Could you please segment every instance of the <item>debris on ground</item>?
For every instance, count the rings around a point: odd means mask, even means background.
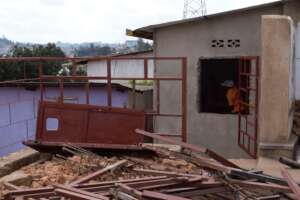
[[[34,163],[21,168],[21,172],[32,178],[30,184],[11,182],[7,180],[0,185],[2,198],[9,199],[100,199],[127,199],[131,200],[138,199],[159,199],[163,200],[172,199],[177,200],[202,199],[299,199],[297,195],[299,188],[287,171],[283,170],[284,179],[264,174],[264,172],[256,170],[245,170],[218,155],[211,151],[201,149],[202,154],[198,153],[199,148],[194,148],[194,146],[189,144],[176,142],[172,140],[167,140],[171,143],[179,146],[181,150],[176,152],[163,146],[148,145],[144,147],[156,153],[152,156],[120,155],[115,155],[107,156],[95,154],[84,149],[68,144],[64,147],[64,152],[68,152],[72,156],[67,156],[64,154],[55,154],[50,160]],[[153,136],[149,133],[145,132],[149,136]],[[163,140],[166,138],[159,138]]]

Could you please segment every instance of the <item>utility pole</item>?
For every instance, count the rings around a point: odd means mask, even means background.
[[[205,0],[184,0],[184,5],[183,18],[185,19],[194,17],[198,17],[206,15],[207,11],[206,8],[206,4]]]

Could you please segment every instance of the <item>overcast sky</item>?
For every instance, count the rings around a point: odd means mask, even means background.
[[[133,29],[152,24],[181,19],[183,14],[183,8],[184,0],[0,0],[0,35],[4,35],[8,38],[15,41],[43,43],[60,41],[65,42],[86,42],[99,41],[112,43],[124,41],[131,38],[125,36],[125,28]],[[273,1],[275,0],[206,0],[207,8],[208,13],[214,13]]]

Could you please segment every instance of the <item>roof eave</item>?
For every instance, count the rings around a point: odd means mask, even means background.
[[[152,33],[153,35],[154,30],[160,28],[168,27],[171,26],[185,23],[198,21],[199,20],[203,20],[216,17],[220,17],[233,14],[242,12],[252,10],[259,8],[261,8],[278,5],[279,5],[291,0],[279,0],[272,2],[258,5],[242,8],[228,11],[212,14],[200,17],[191,18],[187,19],[173,21],[164,23],[151,25],[139,28],[135,30],[133,30],[130,32],[137,33],[146,32],[147,34]],[[135,36],[138,37],[140,36]]]

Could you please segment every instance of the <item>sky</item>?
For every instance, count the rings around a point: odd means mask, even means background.
[[[126,36],[125,33],[126,28],[133,29],[153,24],[182,19],[184,0],[0,0],[0,34],[14,41],[38,43],[57,42],[56,41],[77,43],[84,42],[93,42],[100,41],[110,43],[119,43],[132,38]],[[206,0],[207,12],[209,14],[275,1],[273,0]]]

